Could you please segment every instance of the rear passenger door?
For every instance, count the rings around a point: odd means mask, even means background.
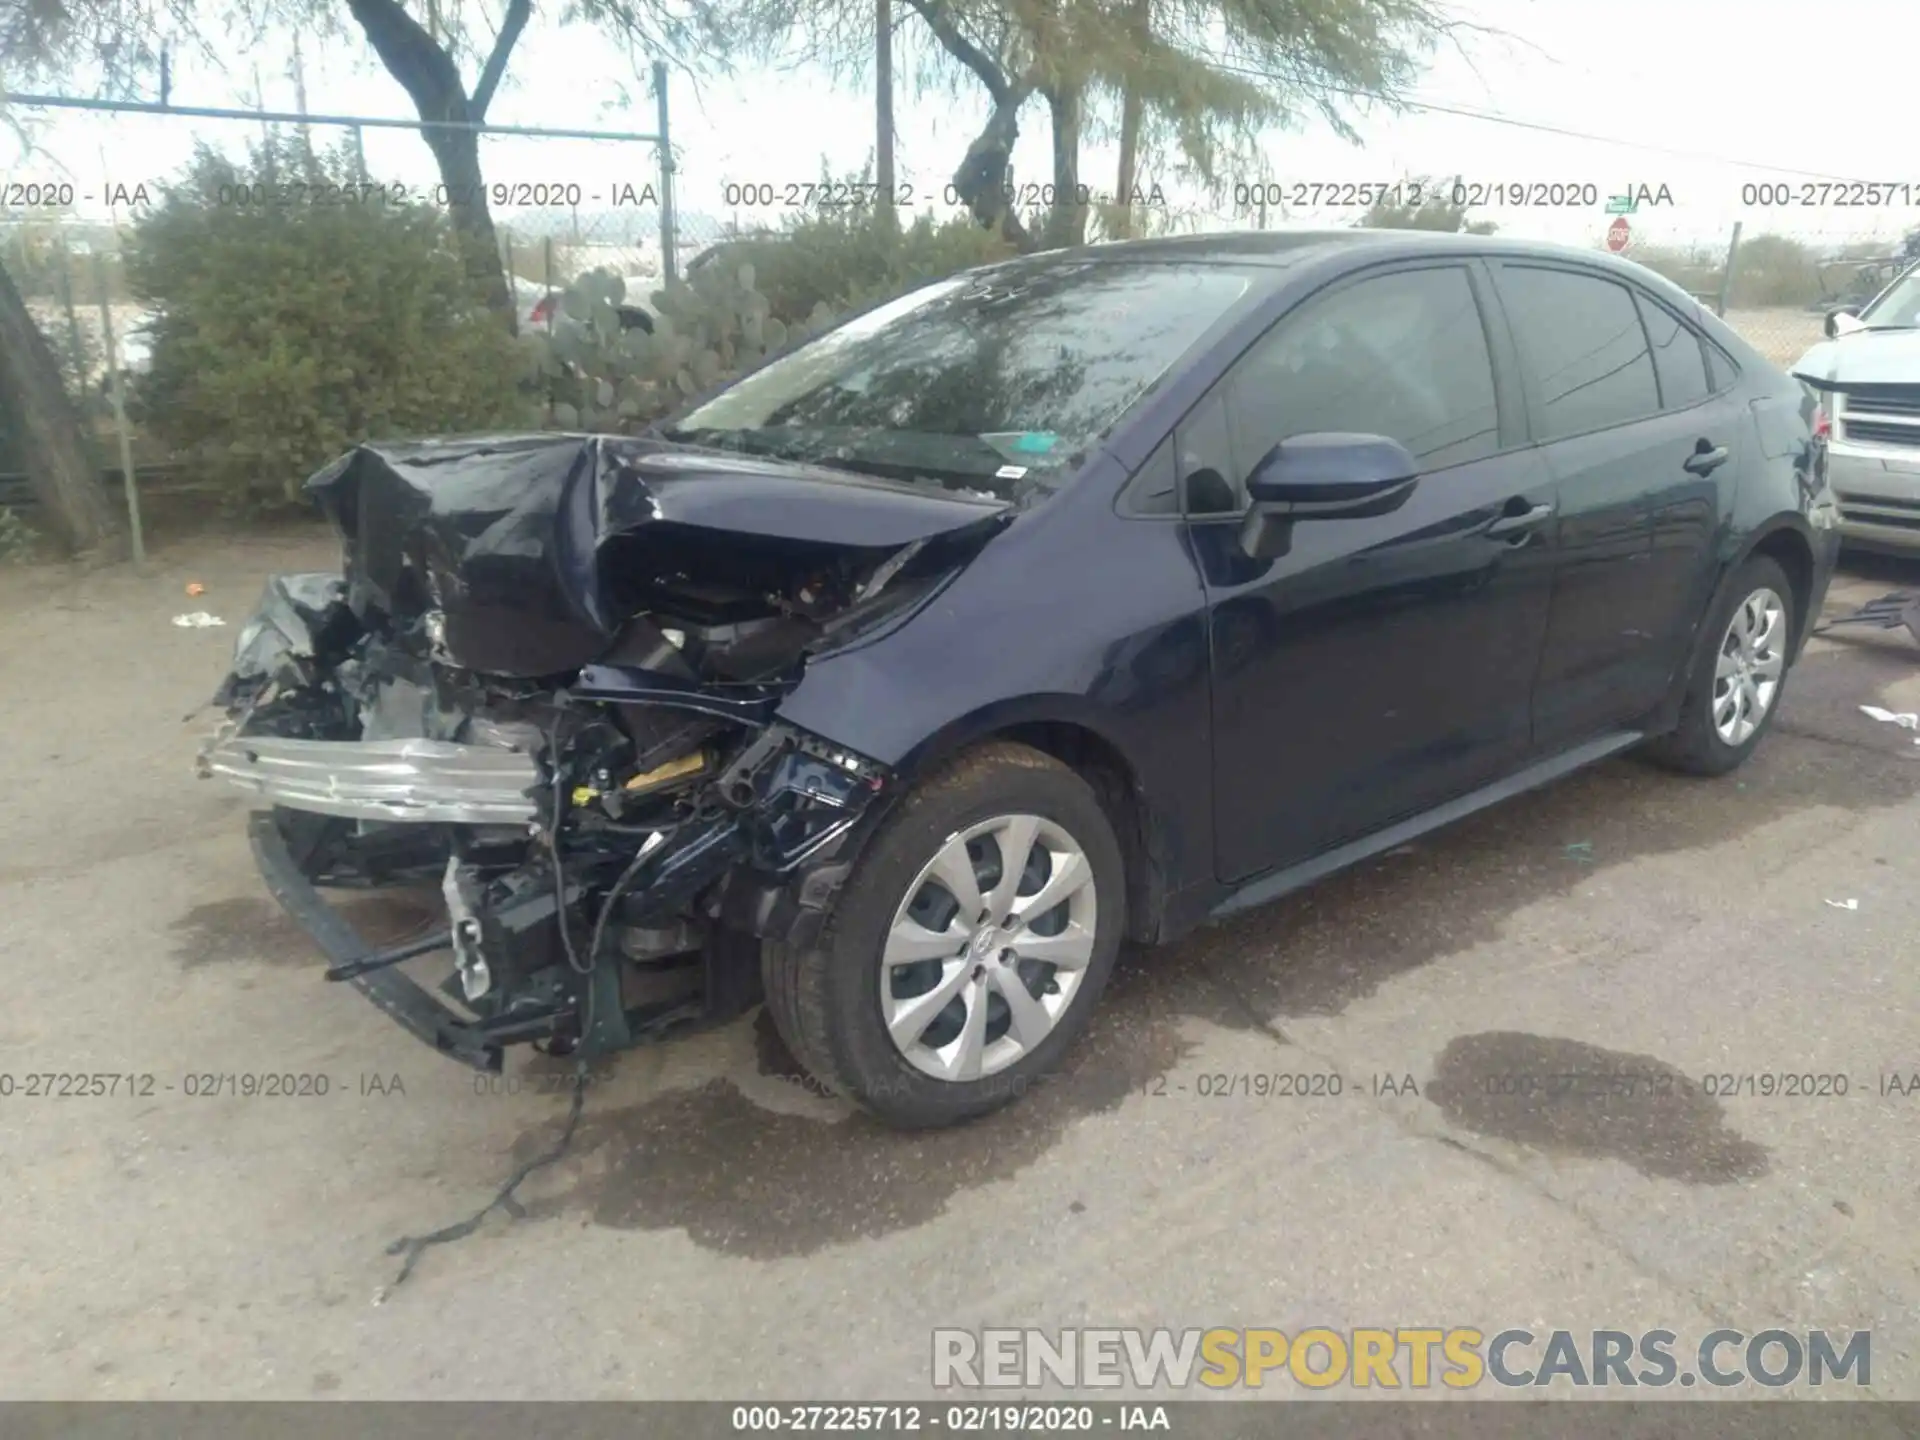
[[[1737,473],[1733,451],[1740,433],[1737,413],[1710,393],[1700,338],[1651,297],[1614,277],[1575,265],[1503,262],[1494,266],[1496,288],[1517,348],[1533,434],[1559,487],[1553,594],[1533,703],[1535,750],[1550,753],[1643,718],[1663,698],[1694,618],[1688,596],[1710,559],[1717,485]]]

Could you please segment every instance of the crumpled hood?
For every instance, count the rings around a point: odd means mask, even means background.
[[[447,658],[465,668],[506,676],[544,676],[575,669],[602,653],[628,617],[611,606],[602,552],[609,541],[660,525],[878,554],[999,517],[1011,510],[1006,502],[811,466],[701,450],[652,439],[543,433],[360,446],[315,474],[306,485],[342,537],[348,605],[363,621],[381,615],[402,626],[438,611],[437,640]]]
[[[1810,349],[1792,369],[1793,375],[1820,390],[1844,390],[1859,386],[1895,384],[1920,384],[1920,330],[1863,331],[1823,341]]]

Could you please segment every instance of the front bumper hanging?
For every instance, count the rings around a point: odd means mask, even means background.
[[[555,1007],[544,1012],[516,1014],[496,1021],[470,1021],[392,965],[349,975],[348,980],[386,1014],[441,1053],[477,1069],[497,1073],[503,1068],[505,1046],[552,1036],[558,1022],[573,1014],[571,1007]],[[333,967],[352,967],[380,955],[301,873],[273,812],[257,811],[249,819],[249,838],[259,871],[277,902],[318,943]]]

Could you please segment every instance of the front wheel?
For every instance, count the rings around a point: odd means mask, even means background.
[[[1711,776],[1727,773],[1746,761],[1775,717],[1797,628],[1795,592],[1782,567],[1768,556],[1753,556],[1736,571],[1703,631],[1677,728],[1648,744],[1648,755],[1657,762],[1686,773]]]
[[[1001,1107],[1041,1081],[1082,1031],[1111,971],[1125,926],[1124,868],[1114,829],[1090,785],[1061,763],[1026,746],[996,741],[966,753],[914,790],[873,836],[814,947],[795,951],[770,943],[763,948],[768,1009],[794,1055],[817,1079],[892,1125],[923,1129],[966,1120]]]

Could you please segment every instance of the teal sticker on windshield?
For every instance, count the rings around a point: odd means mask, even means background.
[[[1019,465],[1050,467],[1060,464],[1057,449],[1061,439],[1055,432],[987,432],[979,436],[980,440],[996,451],[1005,459]]]

